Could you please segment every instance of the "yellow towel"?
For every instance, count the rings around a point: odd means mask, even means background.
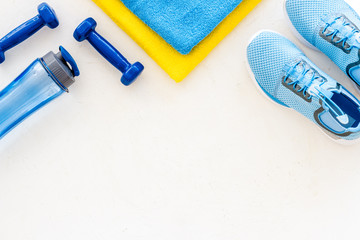
[[[119,0],[93,0],[99,7],[103,9],[105,13],[109,15],[116,24],[121,28],[141,46],[157,63],[167,74],[177,82],[181,81],[208,55],[244,18],[248,13],[252,11],[261,0],[245,0],[226,18],[216,27],[212,33],[208,36],[187,55],[183,55],[178,52],[135,15]]]

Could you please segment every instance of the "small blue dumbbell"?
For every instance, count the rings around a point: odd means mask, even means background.
[[[57,17],[53,9],[46,3],[41,3],[38,7],[39,14],[33,18],[24,23],[12,31],[0,40],[0,64],[5,61],[5,57],[4,52],[12,48],[25,40],[31,36],[39,30],[45,25],[52,29],[57,27],[59,24]]]
[[[123,73],[121,81],[125,86],[127,86],[134,82],[144,69],[144,66],[139,62],[133,63],[135,64],[130,64],[124,56],[116,49],[105,39],[99,34],[95,30],[97,25],[96,21],[92,18],[88,18],[79,25],[76,29],[74,33],[74,38],[80,42],[84,40],[88,40],[93,47],[108,61],[116,68]]]

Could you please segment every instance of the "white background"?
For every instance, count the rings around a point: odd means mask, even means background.
[[[28,119],[0,141],[0,240],[58,240],[132,239],[175,240],[312,239],[360,239],[360,144],[342,146],[332,142],[312,123],[300,115],[270,102],[260,94],[250,79],[245,66],[245,49],[249,38],[261,29],[268,28],[279,32],[293,40],[315,63],[359,97],[349,80],[327,57],[300,44],[291,33],[283,17],[281,0],[265,0],[181,83],[177,84],[167,76],[155,62],[90,0],[49,0],[49,4],[57,11],[61,24],[55,31],[45,28],[30,39],[6,53],[6,61],[0,67],[0,89],[8,84],[37,57],[41,57],[50,50],[56,51],[59,45],[63,45],[77,60],[81,73],[69,94],[65,94]],[[139,80],[129,87],[124,87],[120,82],[121,74],[101,57],[87,42],[79,43],[72,38],[73,29],[89,15],[99,21],[97,30],[111,42],[132,62],[140,60],[147,68]],[[41,2],[32,0],[13,0],[0,2],[0,37],[36,14],[36,7]],[[352,0],[354,8],[360,11],[360,2]]]

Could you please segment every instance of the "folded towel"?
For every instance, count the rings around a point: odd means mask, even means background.
[[[201,42],[187,55],[182,55],[172,47],[126,7],[120,0],[93,0],[103,11],[111,17],[114,22],[139,44],[147,53],[150,57],[154,59],[163,70],[172,78],[177,82],[182,81],[208,54],[235,28],[247,14],[253,10],[261,0],[245,0],[227,17],[217,26],[211,34],[210,34]]]
[[[126,6],[146,24],[156,32],[167,42],[182,54],[187,54],[201,41],[214,30],[214,28],[240,4],[243,0],[169,0],[121,0]]]

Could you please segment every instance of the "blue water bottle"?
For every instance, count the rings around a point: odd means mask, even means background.
[[[68,87],[74,83],[74,77],[79,75],[79,71],[75,61],[67,51],[62,47],[60,47],[60,52],[56,54],[50,52],[43,57],[36,60],[22,73],[16,79],[0,92],[0,139],[26,118],[52,100],[56,98],[65,92],[68,92]]]

